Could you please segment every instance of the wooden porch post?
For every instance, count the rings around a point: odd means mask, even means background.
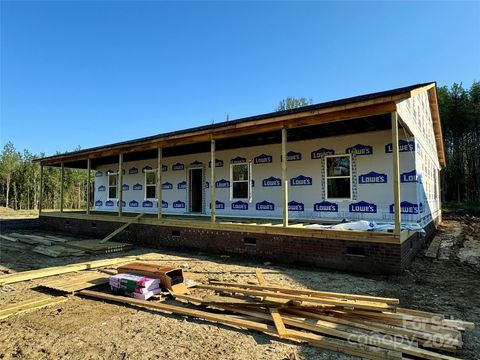
[[[123,198],[123,154],[121,153],[119,154],[118,175],[118,179],[117,188],[119,192],[118,201],[118,216],[121,217],[123,213],[123,208],[122,204]]]
[[[394,222],[395,226],[394,233],[396,235],[400,235],[401,228],[401,224],[400,185],[399,153],[399,149],[398,126],[398,116],[396,111],[391,113],[392,140],[392,151],[393,173],[393,183],[394,205]]]
[[[90,214],[91,186],[91,161],[89,157],[87,160],[87,186],[86,213],[88,215]]]
[[[61,165],[61,169],[60,184],[60,212],[63,212],[64,208],[64,164],[62,161]]]
[[[38,203],[39,215],[43,214],[42,213],[43,203],[43,165],[40,165],[40,182],[39,187],[40,185],[39,194]]]
[[[210,181],[211,208],[211,222],[215,222],[216,220],[216,199],[215,178],[215,171],[216,163],[215,146],[216,144],[214,139],[211,139],[211,157],[210,164],[211,162]]]
[[[288,226],[288,189],[287,166],[287,129],[282,129],[282,198],[283,220],[283,226],[286,227]]]
[[[157,191],[157,218],[160,219],[162,218],[162,190],[161,186],[162,182],[162,148],[158,148],[157,163],[157,185],[156,183]]]

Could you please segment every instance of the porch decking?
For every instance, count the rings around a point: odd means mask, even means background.
[[[314,221],[290,221],[288,227],[284,227],[282,220],[265,218],[247,218],[217,217],[216,222],[211,222],[210,217],[195,214],[177,215],[169,215],[163,214],[162,218],[158,219],[156,214],[145,214],[133,223],[182,228],[191,228],[251,233],[309,238],[330,239],[399,245],[416,233],[410,230],[402,230],[399,235],[386,231],[362,231],[327,229],[314,226],[321,224],[329,224],[328,222]],[[131,218],[136,216],[140,213],[123,213],[121,217],[116,214],[97,211],[91,211],[89,215],[84,211],[76,210],[60,212],[44,210],[40,216],[45,218],[50,217],[91,221],[126,222]]]

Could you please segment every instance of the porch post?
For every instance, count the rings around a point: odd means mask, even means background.
[[[123,210],[122,202],[123,200],[123,154],[121,153],[119,154],[118,175],[118,181],[117,188],[119,192],[118,201],[118,217],[122,216]]]
[[[39,194],[38,203],[39,215],[43,214],[42,213],[43,203],[43,165],[40,165],[40,182],[39,187],[40,185]]]
[[[157,191],[157,218],[160,219],[162,218],[162,190],[161,186],[162,182],[162,148],[158,147],[157,164],[157,185],[156,183]]]
[[[399,143],[398,132],[398,115],[396,111],[391,113],[392,140],[392,150],[393,172],[393,183],[394,205],[394,222],[395,226],[394,233],[396,235],[400,235],[401,218],[400,191],[400,180],[399,157],[399,148],[398,141]]]
[[[64,208],[64,164],[62,161],[61,165],[60,184],[60,212],[63,212]]]
[[[211,139],[211,158],[210,162],[211,164],[210,169],[211,167],[210,176],[210,186],[211,204],[210,209],[211,207],[211,222],[215,222],[216,220],[216,199],[215,178],[216,157],[215,154],[215,146],[216,144],[214,139]]]
[[[86,214],[88,215],[90,214],[90,210],[91,184],[91,161],[89,157],[87,160],[87,196],[86,203],[87,201],[86,208]]]
[[[288,189],[287,166],[287,129],[283,128],[282,131],[282,198],[283,220],[283,226],[286,227],[288,226]]]

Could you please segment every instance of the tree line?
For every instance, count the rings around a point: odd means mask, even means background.
[[[480,82],[474,82],[470,88],[466,89],[460,84],[454,84],[450,87],[445,86],[438,88],[438,94],[446,157],[446,168],[442,170],[442,196],[444,202],[480,204]],[[18,151],[10,141],[4,147],[0,155],[0,205],[16,209],[37,209],[38,205],[40,185],[40,165],[32,160],[45,156],[42,154],[33,154],[27,150]],[[64,172],[64,207],[76,209],[85,207],[86,201],[87,174],[86,170],[66,168]],[[44,167],[43,176],[43,208],[60,208],[60,168]],[[285,110],[311,104],[311,99],[290,97],[282,100],[276,110]]]

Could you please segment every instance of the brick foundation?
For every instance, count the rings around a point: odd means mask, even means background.
[[[343,240],[306,238],[294,236],[274,235],[192,228],[184,228],[143,224],[132,224],[124,231],[115,237],[115,241],[122,241],[144,246],[181,248],[182,250],[193,249],[213,253],[242,255],[246,257],[292,264],[301,264],[348,271],[372,273],[398,273],[411,263],[415,255],[421,248],[426,238],[415,235],[403,242],[402,245]],[[101,221],[94,221],[81,219],[41,216],[41,226],[46,230],[66,232],[100,238],[109,234],[120,226],[119,222]],[[434,231],[435,225],[432,230],[426,230],[429,234]]]

